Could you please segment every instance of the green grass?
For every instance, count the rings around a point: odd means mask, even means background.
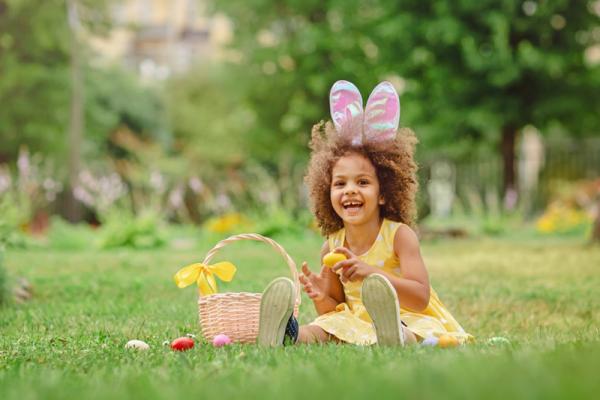
[[[477,344],[455,349],[357,347],[349,345],[304,346],[273,349],[236,345],[218,350],[204,344],[185,354],[173,353],[161,343],[190,332],[198,334],[194,288],[177,289],[170,278],[181,265],[202,259],[210,244],[195,250],[73,252],[46,250],[10,251],[3,257],[10,276],[26,276],[35,287],[35,299],[25,305],[13,305],[0,309],[0,399],[131,398],[307,398],[362,399],[375,393],[378,398],[415,398],[434,399],[457,398],[591,398],[597,396],[597,372],[600,368],[600,248],[589,248],[572,240],[528,241],[502,239],[433,242],[422,246],[434,288],[464,327],[478,338]],[[221,258],[235,262],[240,270],[232,283],[220,285],[221,291],[259,291],[274,277],[286,274],[286,266],[273,251],[258,243],[241,243],[227,248]],[[303,239],[284,239],[280,241],[296,261],[307,259],[314,269],[321,241],[316,236]],[[123,350],[123,345],[131,338],[146,340],[152,348],[144,353]],[[306,296],[301,309],[301,322],[308,322],[316,315]],[[496,347],[484,343],[492,336],[507,336],[512,345]]]

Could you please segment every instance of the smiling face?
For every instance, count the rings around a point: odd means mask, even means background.
[[[356,153],[349,153],[339,159],[332,168],[332,180],[330,192],[330,200],[335,211],[345,224],[362,225],[375,219],[379,220],[379,206],[384,203],[380,193],[380,187],[375,168],[368,158]]]

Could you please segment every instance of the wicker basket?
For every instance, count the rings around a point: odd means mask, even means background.
[[[235,342],[246,343],[255,343],[258,333],[261,293],[235,292],[230,292],[200,296],[198,301],[199,311],[199,318],[202,334],[206,340],[210,340],[218,334],[225,334]],[[269,245],[284,258],[289,268],[290,274],[296,288],[296,299],[294,313],[297,317],[300,301],[300,289],[296,265],[281,245],[271,239],[258,234],[240,234],[232,236],[217,243],[207,254],[202,264],[208,265],[213,257],[217,254],[220,249],[233,242],[243,240],[261,241]]]

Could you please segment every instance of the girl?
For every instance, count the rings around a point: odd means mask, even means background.
[[[421,256],[417,237],[411,228],[415,218],[416,168],[413,155],[416,139],[409,129],[398,129],[400,109],[398,96],[390,82],[382,82],[372,92],[363,111],[361,94],[351,82],[339,81],[333,85],[330,95],[330,106],[333,123],[319,124],[313,128],[310,147],[312,152],[306,179],[314,213],[322,232],[327,238],[321,250],[321,259],[330,252],[340,253],[346,258],[331,267],[323,265],[319,274],[312,272],[304,261],[300,279],[303,289],[312,300],[319,315],[313,322],[297,329],[295,318],[290,318],[294,302],[294,285],[289,279],[280,278],[272,282],[263,293],[258,342],[265,345],[282,344],[286,330],[293,342],[312,343],[333,341],[365,345],[375,344],[399,345],[449,335],[462,344],[472,339],[446,309],[429,283],[428,274]]]

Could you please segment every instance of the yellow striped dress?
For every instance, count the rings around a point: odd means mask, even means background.
[[[311,324],[318,326],[342,341],[354,344],[369,345],[377,342],[376,335],[370,318],[361,300],[360,295],[362,280],[343,284],[346,301],[338,305],[335,310],[317,317]],[[418,313],[401,308],[400,312],[402,320],[419,340],[430,337],[439,337],[443,335],[455,336],[461,344],[472,341],[473,337],[464,330],[446,308],[432,287],[429,304],[425,310]],[[377,237],[371,248],[365,254],[358,256],[361,260],[370,265],[378,267],[387,272],[402,278],[402,271],[399,260],[394,251],[394,238],[400,223],[384,219]],[[329,248],[333,249],[345,245],[345,230],[341,229],[328,237]]]

